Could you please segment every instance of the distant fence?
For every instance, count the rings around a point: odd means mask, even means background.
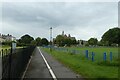
[[[52,47],[52,49],[59,51],[60,51],[72,54],[80,54],[86,58],[87,59],[92,61],[93,63],[95,60],[95,56],[96,56],[95,52],[91,52],[88,50],[79,50],[71,49],[60,47]],[[104,52],[105,53],[101,53],[101,61],[105,61],[109,60],[111,62],[113,59],[113,53],[112,52],[108,53]],[[50,47],[45,47],[48,48]]]
[[[9,79],[13,78],[17,78],[20,79],[24,71],[29,60],[31,55],[32,55],[33,49],[34,51],[35,46],[31,46],[29,47],[18,49],[16,49],[13,53],[10,48],[9,50],[5,49],[7,50],[1,50],[2,62],[2,79],[9,78]]]

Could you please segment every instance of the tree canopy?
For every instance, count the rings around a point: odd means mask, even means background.
[[[58,44],[58,46],[64,46],[64,37],[62,35],[58,35],[55,40],[55,44]]]
[[[34,40],[34,38],[27,34],[25,35],[24,35],[19,39],[20,40],[18,41],[24,45],[28,45],[32,43],[30,42]]]
[[[41,44],[42,46],[46,46],[50,43],[49,42],[46,38],[42,38],[41,40]]]
[[[109,30],[105,32],[102,36],[102,39],[98,42],[97,38],[91,38],[89,39],[87,44],[90,45],[97,45],[102,46],[106,45],[109,46],[114,45],[118,45],[116,46],[120,45],[120,28],[116,27],[116,28],[109,29]],[[24,45],[33,45],[42,46],[46,46],[50,43],[49,42],[46,38],[42,38],[42,39],[39,37],[37,37],[34,41],[34,38],[27,34],[25,35],[24,35],[18,40],[17,41],[18,46],[19,44],[23,46]],[[54,45],[61,46],[68,46],[75,45],[79,43],[79,41],[76,41],[75,37],[71,37],[69,33],[68,37],[66,34],[61,34],[63,35],[57,35],[56,38],[53,39],[53,41]],[[7,42],[5,43],[1,43],[5,45],[9,43],[9,44],[11,43]],[[84,43],[82,40],[81,44],[83,45]]]
[[[104,33],[101,40],[105,45],[109,45],[110,47],[110,45],[116,43],[114,44],[119,44],[120,46],[120,28],[117,27],[115,28],[110,29]]]
[[[75,45],[76,43],[76,39],[72,38],[73,37],[68,37],[64,35],[65,36],[61,35],[57,35],[57,36],[54,40],[54,44],[56,44],[58,46],[66,46]]]
[[[98,42],[97,38],[90,38],[88,41],[89,44],[92,45],[97,45]]]
[[[35,39],[36,43],[37,46],[41,46],[42,44],[41,43],[41,39],[42,38],[38,37]]]

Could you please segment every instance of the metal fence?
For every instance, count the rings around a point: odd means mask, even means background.
[[[117,57],[119,56],[114,54],[113,56],[113,52],[110,51],[109,53],[106,52],[98,54],[95,52],[87,50],[80,50],[72,49],[61,47],[53,47],[51,48],[57,51],[60,51],[72,54],[80,54],[80,56],[84,56],[87,60],[92,60],[92,62],[96,61],[101,62],[102,61],[107,62],[105,61],[113,62],[111,61],[115,60],[115,58],[119,58]],[[50,47],[45,47],[48,48]],[[100,58],[100,59],[99,60],[99,58]],[[113,58],[114,58],[114,59],[113,60]]]
[[[2,50],[1,52],[2,60],[2,79],[9,78],[9,79],[16,78],[20,79],[23,73],[30,58],[30,57],[32,54],[35,47],[36,46],[31,46],[29,47],[17,49],[14,51],[10,50],[12,49],[7,50],[6,48],[6,50]]]

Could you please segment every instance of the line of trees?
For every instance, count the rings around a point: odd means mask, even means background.
[[[53,41],[54,45],[59,46],[69,46],[78,44],[76,39],[74,38],[69,37],[61,35],[57,35],[57,36]]]
[[[42,39],[39,37],[38,37],[35,39],[29,35],[27,34],[25,35],[24,35],[18,40],[17,41],[17,45],[20,46],[27,46],[31,45],[40,46],[46,46],[50,43],[49,42],[46,38],[42,38]]]
[[[97,38],[91,38],[88,40],[88,44],[91,45],[105,46],[119,46],[120,44],[120,28],[117,27],[115,28],[110,29],[104,33],[101,40],[99,41],[98,42]]]
[[[97,38],[91,38],[87,41],[86,46],[119,46],[120,44],[120,28],[116,27],[111,29],[110,29],[103,34],[101,38],[103,38],[99,41],[98,42]],[[71,39],[71,37],[67,37],[62,35],[58,35],[54,40],[54,44],[56,44],[58,46],[68,46],[75,45],[75,46],[80,44],[79,41],[78,41],[75,39]],[[84,43],[84,41],[82,41],[81,44],[82,46]]]
[[[88,44],[91,45],[97,45],[98,43],[98,42],[97,38],[91,38],[88,40]]]
[[[17,45],[20,46],[27,46],[31,45],[40,46],[47,46],[51,43],[45,38],[42,38],[42,39],[39,37],[38,37],[35,39],[29,35],[27,34],[25,35],[24,35],[19,39],[17,41]],[[66,37],[61,35],[59,35],[53,40],[53,44],[56,44],[56,46],[67,46],[76,45],[78,42],[77,43],[76,39],[71,39],[70,37]]]
[[[98,42],[97,38],[91,38],[87,41],[85,42],[87,42],[86,46],[91,46],[89,45],[94,46],[119,46],[120,44],[120,28],[117,27],[115,28],[110,29],[103,34],[101,38],[103,38],[99,41]],[[50,44],[50,43],[46,38],[42,38],[38,37],[35,39],[29,35],[27,34],[25,35],[24,35],[19,39],[17,41],[17,45],[20,46],[37,45],[35,46],[46,46]],[[75,37],[72,37],[64,35],[57,35],[56,38],[53,39],[53,42],[54,46],[70,46],[74,45],[75,46],[80,44],[79,41],[76,40]],[[2,42],[2,45],[11,45],[11,42]],[[81,43],[83,46],[84,42],[84,41],[82,41]]]

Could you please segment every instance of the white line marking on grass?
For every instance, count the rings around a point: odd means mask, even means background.
[[[39,48],[40,47],[37,47],[45,63],[47,67],[50,72],[50,74],[51,74],[53,79],[56,80],[57,80],[57,79],[53,71],[45,58]]]

